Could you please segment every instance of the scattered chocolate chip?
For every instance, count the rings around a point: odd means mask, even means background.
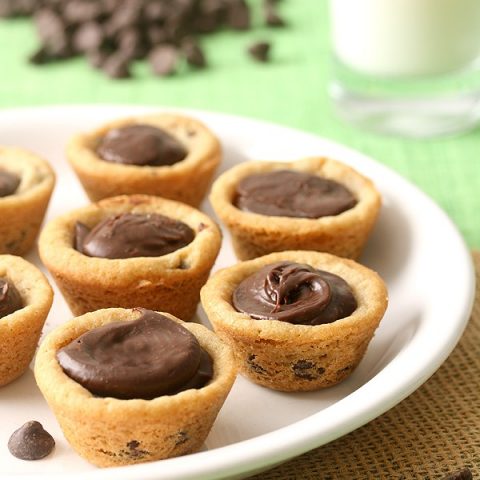
[[[0,2],[0,17],[2,17],[6,18],[15,16],[15,11],[13,6],[11,0],[5,0],[2,2]]]
[[[285,25],[285,21],[278,13],[276,9],[276,2],[271,0],[264,0],[264,13],[265,23],[270,26],[275,27],[281,27]]]
[[[120,52],[115,52],[106,58],[102,66],[102,68],[109,77],[118,79],[127,78],[131,77],[130,66],[131,60]]]
[[[91,66],[95,68],[100,68],[104,65],[106,61],[109,56],[109,53],[105,51],[99,50],[97,51],[91,51],[87,53],[87,59]]]
[[[36,65],[41,65],[68,58],[72,55],[72,53],[69,47],[70,46],[58,44],[53,46],[44,46],[32,54],[29,59],[29,62]]]
[[[34,19],[38,35],[43,44],[48,45],[53,45],[66,42],[66,35],[65,26],[59,14],[57,14],[53,9],[44,8],[35,13]]]
[[[285,22],[282,17],[280,17],[278,13],[272,10],[268,10],[265,14],[265,21],[267,25],[274,27],[280,27],[285,26]]]
[[[19,16],[23,16],[32,15],[37,7],[38,7],[38,0],[18,0],[15,2],[14,0],[12,3],[17,6],[17,15]]]
[[[129,58],[134,59],[139,59],[144,57],[147,52],[140,32],[133,28],[129,28],[121,32],[119,36],[118,44],[122,54]]]
[[[70,46],[69,32],[67,26],[58,12],[53,8],[45,7],[41,7],[34,13],[34,21],[38,36],[41,42],[41,49],[43,49],[43,55],[37,55],[42,57],[42,61],[33,63],[41,64],[49,61],[68,58],[73,55],[73,51]]]
[[[5,0],[2,2],[0,2],[0,17],[8,18],[9,17],[15,17],[17,14],[14,4],[15,3],[10,0]]]
[[[225,16],[227,9],[227,3],[216,0],[205,0],[199,4],[199,11],[197,16],[193,19],[192,24],[193,31],[199,33],[208,33],[213,32],[219,28],[225,20]]]
[[[48,62],[49,61],[49,57],[44,47],[40,47],[39,49],[32,54],[31,54],[29,58],[29,62],[36,65],[42,65]]]
[[[145,6],[144,10],[146,18],[153,22],[157,22],[161,23],[167,18],[168,10],[168,6],[164,3],[156,1],[149,1]]]
[[[463,468],[463,469],[453,472],[449,474],[442,478],[442,480],[472,480],[473,476],[471,470],[468,468]]]
[[[102,46],[104,39],[104,33],[101,27],[98,23],[92,21],[85,23],[78,28],[74,34],[72,39],[73,47],[77,52],[99,51]]]
[[[251,28],[252,9],[261,7],[244,0],[14,0],[0,0],[0,17],[33,16],[40,42],[39,46],[28,60],[35,65],[43,65],[54,61],[66,59],[76,55],[85,55],[92,67],[103,70],[110,78],[127,78],[131,76],[130,65],[133,60],[148,58],[154,73],[160,76],[170,75],[175,72],[180,56],[192,67],[201,68],[207,65],[204,53],[196,37],[200,34],[207,34],[227,27],[236,30],[247,30]],[[264,0],[263,11],[266,23],[274,27],[283,25],[283,20],[277,13],[275,0]],[[266,62],[268,55],[265,48],[258,50],[254,48],[253,57]]]
[[[252,58],[260,62],[268,62],[269,58],[271,47],[270,43],[266,42],[257,42],[249,46],[248,51]]]
[[[152,47],[162,44],[168,41],[168,34],[164,28],[156,25],[148,27],[146,31],[146,36],[148,41]]]
[[[121,8],[117,8],[109,19],[107,31],[112,35],[118,34],[120,32],[124,29],[140,23],[142,6],[142,2],[135,0],[124,0],[121,4]]]
[[[36,421],[30,421],[26,423],[12,434],[8,442],[8,448],[11,454],[17,458],[24,460],[37,460],[43,458],[51,453],[55,445],[55,442],[52,436],[46,431],[45,431],[40,423]]]
[[[63,10],[63,18],[70,24],[80,24],[98,20],[102,14],[102,2],[94,2],[87,0],[74,0],[66,3]]]
[[[227,21],[228,25],[234,29],[239,30],[249,30],[251,21],[249,8],[245,0],[232,0],[229,6],[229,9],[227,17]]]
[[[155,75],[161,76],[165,76],[172,75],[175,71],[178,58],[177,49],[170,45],[160,45],[151,51],[149,55],[149,60],[152,70]]]
[[[188,64],[194,67],[201,68],[206,67],[206,60],[203,51],[199,45],[194,40],[190,39],[186,39],[182,44],[181,50],[186,59]]]

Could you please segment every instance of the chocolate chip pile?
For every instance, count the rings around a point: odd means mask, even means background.
[[[246,30],[251,28],[252,11],[246,0],[0,0],[0,17],[33,16],[41,45],[29,60],[39,65],[84,54],[92,66],[102,70],[111,78],[127,78],[131,76],[131,62],[140,59],[147,59],[155,75],[164,76],[173,74],[181,64],[186,62],[192,69],[205,67],[207,63],[204,52],[198,40],[200,36],[223,29]],[[277,0],[263,0],[262,7],[264,24],[274,27],[284,26],[284,22],[276,10]],[[249,46],[247,53],[255,60],[265,62],[269,57],[270,45],[264,41]]]

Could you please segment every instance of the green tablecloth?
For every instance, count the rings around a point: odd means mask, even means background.
[[[346,144],[366,153],[396,170],[415,183],[437,201],[457,224],[470,246],[480,248],[480,194],[480,161],[476,158],[480,144],[480,133],[474,132],[453,138],[419,141],[382,137],[360,131],[335,119],[326,92],[329,73],[328,21],[326,2],[313,0],[290,0],[281,3],[281,10],[290,25],[286,29],[266,30],[260,27],[245,33],[222,33],[211,36],[205,41],[211,68],[194,74],[180,74],[172,78],[158,79],[149,74],[146,65],[138,65],[136,78],[131,80],[112,81],[89,68],[84,60],[80,59],[42,68],[30,67],[24,60],[36,43],[32,23],[25,20],[0,22],[0,108],[8,107],[72,103],[129,103],[188,107],[239,114],[267,120],[310,131]],[[274,44],[273,61],[267,65],[253,63],[244,53],[245,48],[253,39],[271,39]]]

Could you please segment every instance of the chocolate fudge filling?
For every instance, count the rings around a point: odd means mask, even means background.
[[[165,255],[175,251],[191,243],[195,235],[193,230],[187,225],[181,222],[159,214],[141,214],[125,213],[108,217],[91,229],[78,221],[75,228],[75,249],[88,256],[111,259],[123,259],[137,257],[153,257]]]
[[[90,330],[74,340],[57,352],[57,359],[64,372],[94,395],[122,399],[150,399],[164,395],[171,395],[189,389],[199,389],[206,385],[213,377],[213,362],[208,353],[201,348],[196,337],[181,325],[158,313],[149,310],[139,309],[142,314],[137,320],[115,322]]]
[[[314,219],[326,216],[337,215],[354,207],[357,201],[350,191],[342,185],[334,181],[307,173],[285,170],[276,171],[251,175],[241,180],[237,186],[237,194],[234,200],[235,206],[244,211],[271,216],[293,217]]]
[[[137,124],[110,130],[101,140],[97,148],[97,153],[104,161],[128,165],[145,166],[169,166],[181,161],[187,156],[188,152],[186,148],[176,139],[164,130],[148,125],[143,125]]]
[[[249,315],[252,319],[267,320],[277,320],[295,324],[314,325],[329,323],[351,315],[357,307],[357,302],[350,287],[340,276],[324,271],[314,269],[308,265],[289,262],[279,262],[264,267],[254,274],[242,281],[233,293],[233,305],[236,310]]]
[[[4,170],[0,170],[0,197],[5,197],[11,195],[15,193],[19,185],[21,180],[19,176],[13,173]]]
[[[0,278],[0,318],[2,318],[13,313],[18,310],[23,309],[23,302],[21,297],[16,287],[5,278]]]

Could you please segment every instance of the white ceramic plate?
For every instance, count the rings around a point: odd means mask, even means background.
[[[270,391],[238,378],[207,440],[203,452],[185,457],[108,470],[108,478],[121,480],[241,478],[286,460],[350,432],[389,409],[421,385],[443,362],[458,341],[468,318],[473,298],[474,278],[470,255],[452,222],[429,198],[397,174],[361,154],[318,137],[282,127],[238,117],[202,112],[186,112],[206,122],[222,141],[226,153],[222,170],[249,159],[294,159],[309,155],[327,155],[349,164],[373,179],[385,199],[383,209],[362,261],[379,272],[388,284],[390,299],[389,308],[362,362],[349,379],[330,389],[313,393],[289,394]],[[105,471],[94,468],[77,456],[67,443],[35,384],[33,373],[29,371],[18,380],[0,391],[0,478],[63,478],[89,480],[105,478]],[[0,111],[0,143],[25,147],[49,158],[57,173],[57,185],[48,214],[50,219],[88,201],[65,160],[63,152],[66,141],[75,132],[92,128],[110,119],[152,111],[145,108],[99,106],[74,106]],[[35,462],[26,462],[12,458],[7,449],[8,435],[31,418],[40,421],[56,440],[56,449],[48,458]],[[45,333],[72,316],[57,290],[54,305],[47,322]],[[215,268],[226,266],[236,262],[226,234],[223,247]],[[33,253],[29,258],[39,265],[38,257]],[[206,202],[203,209],[212,213]]]

